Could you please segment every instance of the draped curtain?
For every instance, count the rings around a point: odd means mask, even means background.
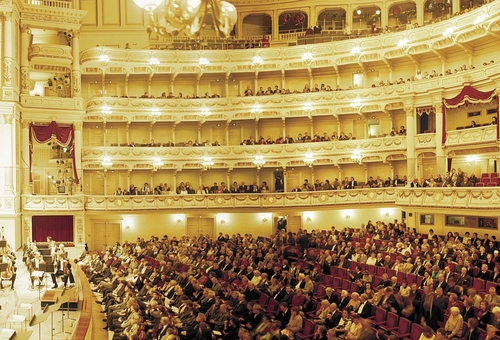
[[[73,242],[73,216],[32,216],[32,241],[45,242],[48,236],[52,237],[53,240],[57,242]]]
[[[33,151],[33,139],[39,143],[46,143],[54,139],[57,144],[70,150],[73,163],[73,178],[75,179],[75,183],[78,184],[79,182],[76,166],[74,148],[74,130],[73,125],[67,126],[59,125],[53,120],[49,125],[38,125],[30,124],[30,133],[29,137],[30,149],[30,182],[32,182],[32,176],[31,172]]]
[[[489,103],[495,96],[495,90],[484,92],[480,91],[476,89],[471,86],[465,86],[458,95],[454,97],[449,99],[443,98],[443,106],[442,110],[443,116],[443,145],[446,141],[446,109],[455,108],[463,105],[474,104],[482,104]],[[498,122],[498,98],[496,95],[497,107],[497,120]],[[499,139],[499,128],[497,123],[497,139]]]

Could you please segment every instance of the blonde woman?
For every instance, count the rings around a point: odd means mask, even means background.
[[[450,315],[444,327],[446,332],[447,336],[448,339],[457,338],[461,336],[462,335],[463,319],[462,315],[460,314],[460,310],[458,307],[454,306],[450,308]]]

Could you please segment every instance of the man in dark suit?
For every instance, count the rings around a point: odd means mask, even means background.
[[[347,189],[356,189],[354,188],[358,185],[356,179],[355,181],[354,177],[350,177],[350,179],[348,183],[347,184],[346,190]]]
[[[281,300],[277,300],[280,302],[287,303],[287,305],[290,305],[292,301],[293,294],[293,290],[291,286],[289,285],[288,284],[285,288],[285,292],[282,297]]]
[[[279,311],[274,319],[280,321],[282,325],[282,327],[286,327],[290,319],[291,315],[291,313],[290,308],[289,308],[287,303],[283,302],[279,304]]]
[[[331,305],[330,303],[330,312],[327,317],[325,321],[325,326],[329,329],[336,327],[339,323],[340,320],[343,314],[339,311],[336,303],[332,303]]]
[[[360,297],[360,304],[357,310],[358,311],[353,311],[363,318],[367,318],[371,316],[372,312],[372,304],[368,301],[368,297],[369,298],[367,294],[361,294]]]
[[[443,295],[443,289],[439,287],[435,291],[435,295],[433,299],[431,310],[430,309],[431,314],[429,315],[430,319],[430,324],[428,325],[436,331],[439,326],[438,322],[444,322],[444,313],[448,306],[448,298]]]

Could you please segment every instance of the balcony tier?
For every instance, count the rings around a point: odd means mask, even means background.
[[[129,169],[145,169],[140,166],[141,162],[145,167],[152,167],[151,163],[152,157],[161,157],[165,163],[162,169],[199,168],[204,155],[212,157],[216,167],[220,166],[228,168],[255,167],[252,161],[255,156],[262,155],[265,159],[268,166],[302,166],[304,155],[308,152],[313,152],[316,160],[314,165],[352,163],[351,155],[354,150],[361,150],[363,157],[363,162],[374,162],[404,159],[406,154],[406,137],[396,137],[374,138],[359,140],[328,142],[287,144],[275,145],[257,145],[235,146],[205,147],[102,147],[83,148],[82,153],[82,164],[85,169],[101,169],[102,158],[106,155],[112,158],[115,165],[112,169],[123,169],[123,164],[129,164]]]
[[[435,50],[450,49],[450,53],[463,53],[463,49],[471,48],[464,45],[488,36],[489,31],[495,32],[500,30],[500,3],[494,1],[475,10],[431,25],[405,31],[357,39],[351,39],[329,43],[281,48],[268,48],[249,50],[213,50],[203,51],[203,56],[211,61],[210,65],[201,70],[198,63],[200,51],[184,51],[160,50],[152,52],[161,64],[154,73],[221,73],[226,74],[246,72],[303,69],[306,65],[302,59],[302,55],[307,52],[313,53],[314,61],[310,64],[311,68],[337,67],[344,65],[353,65],[400,58],[409,58],[415,62],[425,61],[429,56],[435,56]],[[151,73],[149,62],[152,55],[150,50],[132,50],[101,47],[86,50],[81,53],[82,74],[100,74],[104,68],[107,74],[120,73]],[[265,61],[261,68],[256,69],[252,64],[253,56],[259,56]],[[102,65],[99,61],[99,57],[105,53],[110,59],[109,65]],[[451,27],[455,28],[451,37],[444,37],[442,32]],[[481,14],[487,19],[477,27],[474,22]],[[352,55],[351,51],[355,46],[361,49],[360,55]],[[398,42],[407,39],[407,46],[398,47]],[[133,63],[134,67],[127,67]]]
[[[78,211],[130,211],[153,210],[179,211],[179,209],[225,211],[229,209],[257,209],[264,208],[268,209],[316,207],[331,208],[377,205],[422,208],[485,209],[500,209],[500,188],[490,188],[486,189],[472,188],[381,188],[377,189],[363,189],[330,191],[287,193],[251,194],[188,195],[136,196],[41,196],[23,195],[23,211],[49,211],[53,212]]]
[[[72,63],[73,59],[71,46],[60,45],[50,44],[33,44],[30,49],[28,57],[31,62],[36,64],[55,65],[59,66],[64,65],[69,67]]]

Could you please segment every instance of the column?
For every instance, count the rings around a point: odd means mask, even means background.
[[[405,107],[406,115],[406,127],[407,135],[406,139],[407,147],[407,178],[413,178],[416,174],[416,169],[415,146],[415,109],[413,106]]]
[[[126,141],[127,145],[130,145],[130,126],[131,122],[129,120],[126,125]]]
[[[435,136],[436,150],[436,165],[437,173],[442,175],[446,173],[447,169],[447,162],[445,154],[443,139],[443,134],[446,138],[445,132],[443,132],[443,117],[442,108],[443,104],[440,98],[439,101],[434,101],[434,107],[436,111],[436,132]]]
[[[104,195],[107,195],[107,182],[108,172],[106,171],[104,171],[103,181],[104,191]]]
[[[29,86],[30,81],[29,72],[29,62],[28,58],[29,46],[29,41],[30,25],[21,25],[21,58],[20,62],[21,70],[21,94],[29,94],[30,87]]]
[[[73,151],[75,156],[75,164],[73,164],[79,179],[79,183],[76,183],[76,189],[75,194],[80,194],[82,190],[83,173],[82,168],[81,159],[82,161],[82,122],[76,122],[73,124],[75,136]]]
[[[387,24],[388,26],[388,7],[386,2],[382,2],[382,3],[380,7],[380,24],[379,22],[376,23],[378,28],[384,28]],[[404,24],[406,23],[402,23],[400,24]]]
[[[227,97],[229,96],[229,84],[230,76],[230,72],[227,72],[225,78],[225,89],[224,96]]]
[[[419,26],[422,26],[424,21],[424,2],[417,2],[416,11],[416,21]],[[413,25],[416,22],[412,22]]]
[[[79,51],[80,53],[79,45],[79,41],[80,31],[76,30],[72,32],[72,58],[73,56],[72,71],[71,81],[72,87],[72,97],[77,98],[81,97],[81,75],[80,66]]]
[[[85,226],[85,220],[84,213],[78,213],[74,215],[74,224],[75,228],[74,233],[74,238],[75,248],[79,249],[78,252],[79,253],[83,252],[85,245],[85,239],[86,239],[85,235],[86,231]]]
[[[286,167],[284,167],[282,168],[283,172],[283,184],[284,192],[288,192],[286,177]]]
[[[228,146],[230,145],[229,138],[229,127],[230,121],[228,121],[226,122],[225,131],[225,137],[226,141],[225,145]]]
[[[346,15],[344,27],[345,29],[346,25],[349,25],[351,33],[354,29],[353,24],[353,8],[351,4],[348,4],[346,8],[345,7],[346,13]]]
[[[285,89],[285,71],[283,68],[281,71],[282,75],[281,76],[281,88],[284,89]]]
[[[285,117],[282,117],[282,137],[285,138],[287,137],[286,130],[286,128]]]
[[[30,174],[30,170],[29,166],[30,162],[30,158],[29,135],[29,127],[31,122],[27,120],[22,120],[22,142],[21,140],[22,147],[22,151],[21,155],[22,159],[21,165],[22,177],[22,194],[31,194],[30,177],[29,179]]]
[[[449,14],[452,14],[453,12],[453,14],[461,11],[460,4],[460,0],[452,0],[452,13]]]
[[[277,40],[279,36],[279,16],[280,12],[275,10],[275,12],[274,10],[271,17],[272,19],[272,40]],[[242,36],[243,35],[239,35],[241,39]]]
[[[4,174],[4,182],[3,193],[6,195],[14,195],[13,170],[13,157],[15,149],[15,145],[13,143],[13,136],[12,123],[14,116],[13,114],[2,114],[3,121],[3,125],[1,129],[3,137],[2,148],[2,153],[1,162]]]
[[[3,44],[3,59],[2,63],[3,69],[3,74],[2,99],[14,99],[14,90],[12,86],[12,45],[13,39],[11,17],[12,19],[12,12],[3,12],[3,30],[2,34]]]

